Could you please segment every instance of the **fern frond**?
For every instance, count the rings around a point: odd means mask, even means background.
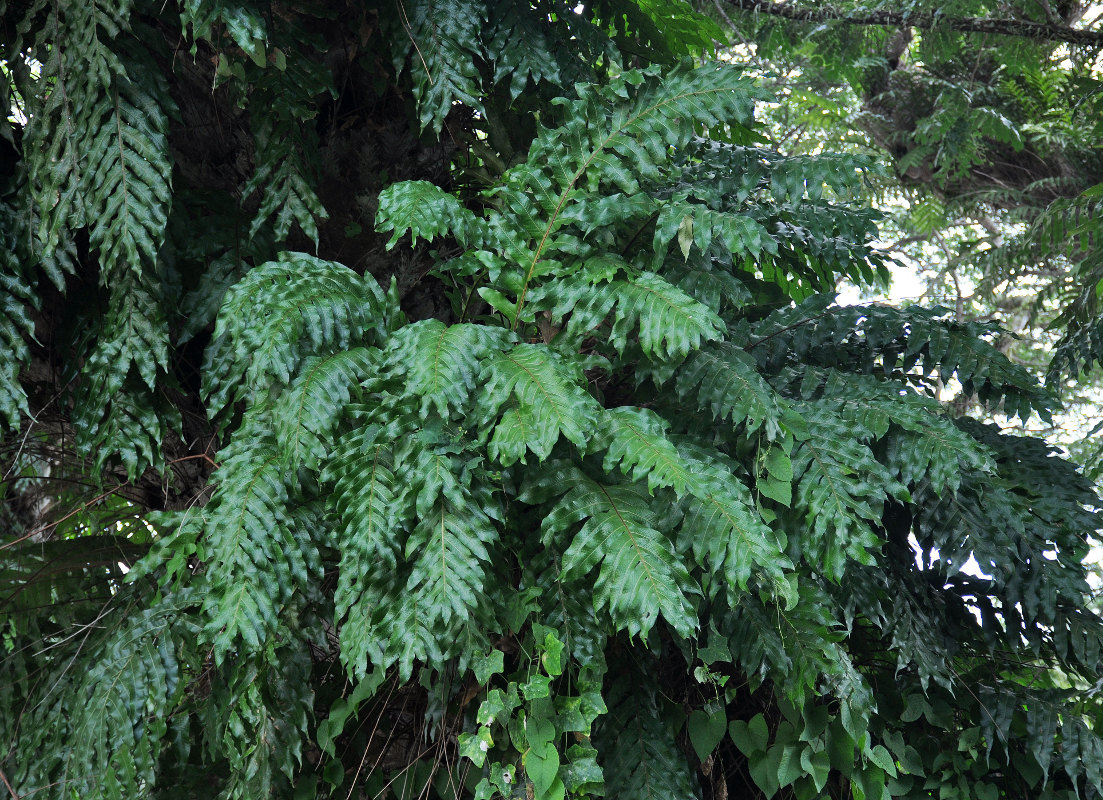
[[[803,511],[809,530],[798,535],[805,557],[826,575],[835,580],[841,579],[850,560],[868,564],[873,562],[871,551],[879,542],[871,527],[880,523],[885,497],[908,500],[908,491],[874,457],[868,447],[856,438],[853,427],[821,405],[803,404],[797,408],[807,425],[805,436],[794,449],[792,456],[795,509]]]
[[[621,355],[628,349],[630,333],[648,359],[679,361],[706,341],[715,341],[721,337],[725,325],[714,311],[654,273],[630,271],[624,278],[612,278],[605,260],[595,264],[587,264],[575,275],[558,280],[548,286],[547,298],[555,300],[548,309],[553,324],[559,324],[569,315],[563,334],[565,341],[577,342],[588,336],[612,313],[609,343]],[[535,292],[532,300],[533,308],[544,308]]]
[[[721,576],[710,588],[724,588],[734,596],[746,589],[753,574],[764,585],[779,585],[792,565],[780,549],[774,533],[766,526],[756,510],[749,489],[736,476],[737,465],[723,462],[715,451],[688,440],[671,440],[666,436],[667,423],[656,414],[644,409],[621,407],[604,412],[601,418],[602,437],[598,441],[607,447],[603,468],[608,473],[617,468],[637,482],[646,481],[652,494],[658,486],[672,489],[682,502],[685,514],[679,529],[679,552],[691,551],[706,574]]]
[[[419,0],[406,5],[401,23],[406,35],[395,37],[395,72],[402,71],[403,65],[413,80],[421,128],[439,131],[453,104],[459,102],[477,110],[481,109],[481,79],[476,63],[481,47],[481,32],[485,23],[485,6],[465,0],[461,2],[442,2],[438,0]]]
[[[635,485],[609,485],[596,482],[574,469],[559,465],[552,473],[561,487],[570,487],[543,522],[544,539],[548,541],[565,535],[580,521],[583,526],[569,538],[570,544],[563,556],[563,580],[578,581],[601,564],[594,588],[595,606],[608,606],[611,617],[618,628],[646,637],[660,614],[681,635],[690,637],[698,624],[688,596],[700,592],[666,536],[658,530],[659,523],[645,488]]]
[[[863,376],[845,375],[834,370],[826,370],[822,396],[824,402],[830,401],[834,411],[876,440],[885,439],[891,429],[900,429],[888,438],[888,462],[894,466],[905,484],[914,485],[925,478],[939,490],[955,490],[960,484],[962,471],[994,473],[995,465],[991,453],[974,438],[961,429],[947,416],[937,401],[896,384]],[[804,376],[803,386],[807,388],[817,371],[810,368]]]
[[[215,409],[224,409],[229,402],[246,397],[257,398],[271,387],[289,384],[306,354],[320,355],[362,344],[380,344],[386,337],[386,299],[373,278],[363,278],[344,266],[299,253],[283,253],[279,259],[254,268],[228,292],[216,324],[214,341],[208,351],[204,390]]]
[[[146,609],[128,608],[125,620],[108,615],[113,624],[88,644],[88,666],[65,681],[64,671],[48,684],[51,690],[63,685],[66,714],[59,713],[64,697],[44,695],[22,724],[38,745],[22,758],[12,779],[25,790],[51,796],[68,795],[99,799],[141,795],[158,787],[158,764],[166,746],[167,722],[185,695],[188,673],[201,665],[193,646],[198,629],[189,612],[198,599],[191,590],[168,596]],[[70,745],[60,749],[47,744],[61,727]]]
[[[738,71],[714,65],[672,72],[660,83],[649,81],[649,76],[631,73],[619,78],[603,94],[589,88],[579,100],[568,104],[569,121],[558,129],[541,129],[525,164],[508,171],[501,194],[504,211],[492,223],[502,239],[505,253],[521,265],[506,285],[517,298],[517,313],[523,309],[529,287],[538,276],[553,270],[558,251],[566,242],[556,235],[569,217],[570,207],[583,195],[578,188],[582,178],[615,187],[631,198],[640,191],[640,180],[659,180],[673,153],[689,141],[698,126],[730,125],[733,137],[746,130],[752,116],[754,90]],[[629,108],[614,107],[609,117],[609,99],[631,93],[635,99]],[[534,199],[542,214],[537,218],[529,209]],[[535,248],[518,238],[518,234],[535,240]],[[642,83],[640,91],[631,88]]]
[[[253,659],[240,659],[225,666],[219,682],[224,686],[219,696],[222,718],[217,720],[222,734],[213,745],[230,765],[230,777],[223,786],[219,798],[238,800],[288,795],[302,761],[303,749],[314,699],[310,678],[311,662],[308,646],[304,641],[294,641],[273,649],[270,660],[260,665]]]
[[[679,529],[679,551],[693,551],[698,564],[709,574],[722,577],[715,585],[724,585],[731,599],[746,589],[753,577],[758,585],[781,594],[785,573],[794,567],[783,551],[777,536],[765,523],[755,507],[750,490],[737,476],[733,466],[720,459],[714,449],[702,447],[699,443],[684,440],[676,443],[680,454],[691,465],[693,480],[692,496],[683,501],[684,516]],[[714,584],[710,581],[706,587],[711,595]]]
[[[342,412],[352,400],[355,387],[377,369],[377,351],[361,347],[339,351],[322,357],[310,356],[303,360],[292,383],[273,404],[271,415],[283,422],[275,430],[276,444],[282,460],[292,472],[302,466],[314,470],[326,456],[328,443],[332,440]]]
[[[248,198],[260,191],[260,204],[250,225],[249,236],[254,239],[271,220],[273,241],[284,243],[289,241],[293,224],[297,224],[308,238],[316,244],[319,240],[318,220],[326,220],[329,216],[314,188],[316,179],[304,162],[305,155],[317,147],[309,141],[311,133],[303,129],[299,120],[285,119],[270,127],[262,126],[256,133],[255,151],[263,156],[255,172],[242,190],[243,197]]]
[[[335,616],[340,625],[342,658],[352,675],[362,677],[367,673],[371,618],[379,609],[376,599],[400,588],[395,572],[399,561],[405,519],[411,510],[406,504],[399,505],[400,487],[394,471],[393,439],[377,425],[362,425],[339,440],[323,473],[323,481],[334,486],[328,501],[339,518],[340,573],[334,596]]]
[[[407,231],[411,237],[411,244],[416,244],[419,239],[430,242],[436,238],[448,234],[455,236],[460,243],[466,246],[473,238],[480,224],[474,214],[463,206],[455,196],[428,181],[407,181],[393,184],[380,192],[378,199],[379,207],[376,217],[376,230],[382,233],[393,232],[387,243],[388,249],[392,248]]]
[[[151,267],[164,241],[171,196],[172,163],[168,147],[168,110],[172,109],[166,86],[158,81],[159,71],[145,60],[132,59],[126,66],[126,73],[115,78],[110,89],[110,113],[102,119],[87,145],[96,156],[96,166],[86,177],[91,194],[85,199],[99,209],[90,229],[90,243],[98,250],[105,280],[110,282],[123,268],[140,272]]]
[[[582,79],[586,71],[579,59],[550,43],[554,41],[555,23],[535,9],[504,0],[488,4],[490,34],[486,40],[486,47],[497,55],[493,77],[495,85],[508,81],[510,100],[516,100],[528,86],[534,86],[542,81],[563,86]],[[570,80],[564,80],[565,75],[570,76]]]
[[[279,614],[297,587],[305,587],[309,580],[308,564],[294,531],[295,523],[290,511],[291,497],[281,455],[259,412],[254,412],[220,455],[221,463],[217,476],[219,487],[206,514],[207,544],[211,557],[207,578],[224,591],[210,593],[204,598],[203,612],[206,617],[205,640],[211,644],[215,661],[221,663],[230,651],[258,652],[280,627]]]
[[[777,439],[784,430],[783,420],[789,405],[758,373],[754,359],[744,351],[729,342],[721,342],[695,352],[679,372],[675,386],[680,396],[689,396],[696,391],[698,407],[710,406],[715,418],[729,420],[735,428],[744,424],[748,433],[762,429],[769,440]]]
[[[404,379],[406,393],[419,399],[421,417],[427,420],[433,407],[441,419],[447,420],[468,413],[472,398],[479,391],[484,367],[494,352],[503,349],[509,338],[499,329],[470,324],[447,326],[437,320],[426,320],[403,327],[393,335],[388,348],[388,364],[391,375]]]
[[[353,510],[354,516],[345,522],[362,521],[367,527],[360,529],[346,528],[345,539],[350,545],[344,563],[366,565],[368,580],[355,573],[348,575],[349,588],[342,591],[342,605],[348,602],[346,627],[361,620],[368,623],[365,630],[343,632],[343,641],[361,646],[344,657],[359,672],[365,653],[376,667],[397,664],[401,675],[409,676],[415,662],[438,664],[469,649],[486,637],[473,622],[486,616],[485,587],[491,560],[490,549],[500,536],[491,515],[499,517],[493,492],[482,483],[478,461],[430,431],[411,434],[396,457],[407,476],[407,483],[396,487],[386,451],[373,441],[358,462],[360,474],[345,484],[358,485],[370,468],[369,496],[350,504],[344,487],[338,508]],[[403,538],[402,560],[397,571],[384,566],[397,534]],[[407,537],[404,524],[409,518],[412,526]]]
[[[617,681],[606,699],[609,711],[596,728],[594,738],[598,749],[608,796],[630,800],[693,800],[698,797],[694,780],[684,757],[663,721],[660,695],[641,671],[631,677]]]
[[[765,602],[754,593],[746,594],[718,623],[740,665],[748,675],[773,681],[784,696],[796,699],[806,696],[807,692],[838,681],[855,670],[845,649],[839,644],[843,638],[843,627],[832,615],[833,601],[813,577],[802,575],[796,588],[797,601],[785,606]]]
[[[834,367],[848,363],[859,364],[866,373],[878,366],[889,373],[897,369],[926,385],[932,392],[955,377],[962,384],[965,397],[973,397],[1010,418],[1016,416],[1026,420],[1033,412],[1048,420],[1057,402],[1023,366],[1013,363],[987,339],[1001,332],[995,323],[958,322],[952,319],[952,310],[940,307],[926,309],[915,306],[900,309],[879,305],[830,307],[831,296],[817,296],[791,308],[782,309],[753,326],[753,339],[748,346],[762,367],[769,372],[779,371],[787,360],[802,360],[817,366]]]
[[[488,455],[507,466],[524,459],[528,449],[541,460],[548,457],[561,436],[584,450],[592,434],[599,405],[580,385],[580,376],[574,367],[547,348],[530,344],[519,344],[496,355],[486,364],[483,376],[484,388],[479,403],[487,420],[491,420],[505,407],[488,445]]]
[[[15,239],[19,230],[14,209],[0,199],[0,288],[0,348],[9,355],[0,364],[0,429],[18,426],[24,414],[29,413],[26,394],[19,380],[21,370],[31,356],[28,341],[34,335],[34,326],[29,310],[36,304],[36,295],[24,276]]]

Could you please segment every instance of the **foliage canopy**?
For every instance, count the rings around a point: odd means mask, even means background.
[[[995,346],[998,325],[960,322],[945,308],[834,305],[835,283],[885,281],[885,257],[873,247],[879,215],[862,200],[864,179],[880,167],[867,156],[786,154],[769,145],[754,110],[771,96],[736,65],[709,57],[722,29],[684,2],[355,1],[292,5],[226,0],[43,3],[2,3],[5,88],[17,113],[3,144],[0,402],[4,513],[0,778],[13,797],[728,797],[1098,797],[1103,767],[1097,695],[1103,622],[1088,606],[1084,557],[1100,530],[1094,486],[1042,441],[1015,434],[1010,420],[1049,416],[1057,401]],[[1010,423],[1006,429],[951,414],[939,394],[954,383]]]

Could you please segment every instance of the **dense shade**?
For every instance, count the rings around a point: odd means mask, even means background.
[[[1012,421],[1050,414],[1054,398],[995,347],[996,324],[957,322],[946,308],[834,305],[836,281],[884,281],[884,258],[871,246],[879,216],[861,197],[875,160],[855,155],[785,155],[765,141],[754,108],[770,96],[735,65],[708,58],[722,29],[681,2],[285,4],[187,0],[181,13],[160,3],[2,4],[7,88],[18,114],[4,146],[0,388],[2,490],[0,780],[13,797],[772,797],[1097,797],[1103,749],[1096,732],[1102,620],[1089,608],[1083,559],[1100,529],[1093,486],[1041,441],[1014,434]],[[1006,421],[1009,429],[953,416],[939,400],[951,384]]]

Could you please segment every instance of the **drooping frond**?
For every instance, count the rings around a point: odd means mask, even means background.
[[[82,636],[90,667],[71,674],[71,658],[61,663],[53,680],[39,683],[40,691],[22,724],[34,748],[24,755],[11,779],[29,792],[46,791],[92,798],[136,797],[158,787],[158,765],[168,742],[170,718],[184,698],[188,683],[188,672],[199,664],[194,642],[198,629],[190,611],[198,598],[190,590],[164,598],[148,609],[127,608],[124,598],[119,598],[120,609],[105,609],[102,615],[110,623],[102,633],[89,631]],[[70,746],[56,749],[49,741],[61,727]]]
[[[595,734],[608,792],[619,797],[647,800],[666,798],[673,800],[690,800],[698,796],[692,776],[662,721],[661,695],[647,682],[642,682],[643,674],[637,674],[631,679],[621,682],[608,699],[609,713]]]
[[[563,555],[564,580],[578,581],[600,565],[594,587],[595,604],[607,607],[615,622],[632,634],[647,635],[660,614],[681,635],[690,636],[696,625],[689,596],[700,592],[667,536],[657,529],[661,523],[644,488],[630,484],[613,485],[599,483],[560,465],[539,479],[571,487],[546,517],[543,526],[545,541],[555,541],[566,535],[570,543]],[[569,534],[580,521],[581,529]]]
[[[362,278],[348,268],[296,252],[255,268],[228,292],[214,332],[215,340],[208,357],[206,391],[216,409],[224,408],[229,402],[245,397],[255,398],[273,387],[290,383],[304,357],[359,344],[377,344],[386,336],[384,295],[375,281]]]

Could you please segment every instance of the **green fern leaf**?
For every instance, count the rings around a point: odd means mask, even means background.
[[[327,447],[339,422],[341,413],[353,398],[353,391],[361,380],[373,374],[377,366],[375,351],[365,348],[354,348],[321,357],[307,357],[299,366],[298,374],[291,385],[275,402],[271,411],[274,419],[282,420],[282,424],[275,430],[276,444],[284,462],[292,472],[302,466],[313,469],[326,457]]]
[[[363,640],[366,650],[376,667],[397,664],[401,675],[409,676],[416,661],[437,664],[482,642],[485,636],[471,623],[485,615],[485,587],[491,559],[490,550],[500,535],[490,515],[496,512],[492,492],[478,482],[478,460],[455,452],[455,446],[435,439],[434,435],[424,432],[409,437],[400,460],[411,479],[396,495],[395,505],[412,504],[417,518],[402,551],[406,564],[400,575],[365,589],[358,603],[387,598],[387,604],[363,609],[350,609],[349,616],[373,620]],[[381,575],[378,566],[372,566],[368,574]]]
[[[502,421],[498,423],[488,446],[489,455],[506,466],[524,458],[527,449],[540,459],[546,459],[561,436],[584,450],[587,446],[599,408],[597,402],[579,384],[579,376],[548,348],[529,344],[520,344],[497,355],[487,363],[482,380],[485,386],[479,402],[487,419],[493,419],[502,407],[508,403]]]
[[[677,446],[682,458],[690,465],[693,478],[692,495],[683,502],[685,514],[679,530],[680,550],[691,549],[700,565],[711,573],[722,577],[729,596],[746,589],[753,576],[760,585],[770,586],[781,591],[786,572],[793,568],[793,564],[783,552],[776,535],[764,522],[756,509],[749,489],[736,475],[732,465],[723,463],[712,448],[706,448],[690,441],[679,441]]]
[[[749,434],[762,428],[768,439],[777,439],[784,430],[784,418],[788,408],[787,402],[771,388],[757,371],[754,359],[742,350],[727,341],[701,349],[691,357],[678,373],[676,385],[679,395],[688,396],[696,389],[699,407],[710,406],[716,419],[730,419],[734,426],[745,425]]]
[[[305,354],[320,354],[361,344],[380,344],[386,337],[386,300],[376,281],[362,277],[346,267],[299,253],[284,253],[279,260],[256,267],[228,291],[216,325],[215,338],[207,354],[209,368],[205,373],[204,390],[217,410],[225,407],[229,402],[246,396],[255,398],[274,385],[289,384]]]
[[[255,415],[239,430],[228,448],[220,455],[219,488],[207,514],[207,539],[211,560],[207,578],[225,591],[206,595],[202,609],[207,618],[204,637],[212,645],[215,661],[221,663],[230,651],[258,652],[280,627],[279,613],[297,587],[305,587],[309,580],[308,563],[295,532],[295,521],[289,512],[290,496],[281,457],[262,417]]]
[[[534,308],[544,308],[541,298],[545,296],[555,301],[546,304],[553,322],[557,324],[570,314],[563,340],[573,342],[580,341],[587,336],[612,313],[612,329],[607,341],[621,354],[628,350],[630,334],[648,358],[679,361],[689,353],[700,348],[702,342],[718,340],[724,331],[724,323],[711,309],[654,273],[645,272],[618,279],[609,279],[609,261],[594,259],[576,275],[549,283],[546,293],[538,292],[531,297]]]
[[[846,375],[834,370],[826,370],[822,397],[833,402],[833,411],[875,439],[884,439],[892,429],[899,429],[888,439],[889,457],[885,460],[897,468],[904,483],[913,485],[926,478],[938,489],[956,490],[960,484],[962,471],[995,472],[995,465],[990,452],[944,414],[942,406],[934,399],[903,388],[899,384],[881,381],[865,376]],[[804,376],[804,386],[808,386],[810,377],[820,373],[810,368]]]
[[[481,34],[485,20],[485,7],[468,1],[444,3],[437,0],[419,0],[405,7],[405,37],[395,37],[396,49],[395,67],[398,72],[404,60],[414,80],[414,90],[421,127],[439,131],[454,103],[462,103],[481,111],[481,80],[476,64],[480,49]]]
[[[479,226],[479,222],[473,213],[464,207],[455,196],[427,181],[406,181],[390,185],[379,194],[379,208],[376,218],[376,230],[382,233],[391,231],[392,235],[387,244],[388,249],[392,248],[406,232],[410,232],[411,244],[416,244],[419,239],[430,242],[449,233],[466,246],[471,242]]]
[[[405,393],[420,398],[420,414],[426,420],[432,407],[445,420],[466,414],[479,384],[483,368],[493,349],[500,350],[509,338],[502,330],[471,324],[445,325],[437,320],[427,320],[402,327],[390,340],[388,362],[391,374],[405,378]]]
[[[687,595],[700,592],[668,540],[658,529],[659,521],[651,506],[646,490],[636,485],[607,485],[596,482],[574,470],[559,468],[555,474],[561,486],[571,487],[545,519],[543,526],[545,542],[564,533],[581,521],[583,526],[573,536],[563,556],[563,580],[578,581],[600,564],[600,568],[594,588],[595,606],[607,606],[616,625],[632,634],[646,636],[660,614],[681,636],[691,636],[698,623]]]
[[[19,381],[20,370],[30,357],[30,350],[27,341],[34,335],[34,326],[29,310],[35,304],[35,293],[23,276],[14,237],[18,229],[14,224],[16,215],[8,204],[0,201],[0,218],[3,222],[3,229],[0,233],[0,347],[10,356],[0,363],[0,427],[17,427],[23,415],[29,411],[25,392]]]
[[[608,796],[636,800],[695,800],[698,796],[692,775],[684,757],[663,721],[661,695],[642,672],[638,671],[631,677],[616,682],[607,699],[609,711],[596,728],[594,737],[600,756]]]
[[[908,500],[908,492],[874,457],[866,445],[855,439],[853,427],[821,405],[803,405],[799,410],[807,425],[806,438],[799,442],[792,455],[796,508],[804,512],[809,530],[799,536],[806,559],[834,580],[842,579],[848,559],[868,564],[873,560],[870,550],[879,543],[871,527],[880,523],[884,498],[889,496],[899,500]]]

